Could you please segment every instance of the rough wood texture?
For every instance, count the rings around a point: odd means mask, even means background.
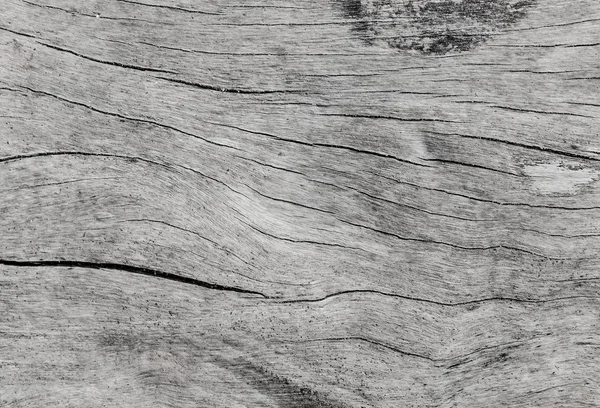
[[[595,0],[357,1],[102,0],[2,0],[0,20],[0,407],[172,406],[177,407],[577,407],[600,406],[600,53],[600,4]]]

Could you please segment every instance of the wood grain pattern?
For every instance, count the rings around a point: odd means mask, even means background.
[[[600,6],[595,0],[557,1],[336,1],[112,0],[80,2],[72,0],[4,0],[0,22],[0,407],[104,406],[241,407],[600,407],[600,181]]]

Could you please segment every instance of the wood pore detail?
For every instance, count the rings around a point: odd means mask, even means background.
[[[600,256],[600,4],[596,1],[332,1],[112,0],[88,2],[69,0],[4,0],[0,17],[0,407],[579,407],[600,406]]]

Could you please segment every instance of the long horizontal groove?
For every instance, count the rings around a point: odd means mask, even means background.
[[[54,182],[44,183],[29,185],[25,185],[17,188],[13,188],[4,190],[0,190],[0,194],[13,191],[18,191],[28,189],[33,189],[41,187],[45,187],[65,185],[69,184],[78,183],[83,181],[106,180],[115,180],[125,178],[123,177],[91,177],[87,178],[72,179],[59,182]]]
[[[234,292],[257,295],[267,299],[267,296],[259,292],[235,287],[222,285],[199,280],[155,269],[125,264],[115,263],[76,261],[69,260],[21,261],[0,259],[0,265],[23,267],[48,267],[77,268],[98,269],[113,270],[153,277],[205,288],[215,290]]]
[[[309,339],[298,341],[300,343],[323,342],[355,341],[365,342],[376,346],[381,347],[406,356],[413,357],[430,361],[436,364],[438,361],[428,356],[403,350],[399,348],[392,345],[365,337],[361,336],[345,336],[343,337],[339,337],[319,338]]]
[[[295,139],[287,138],[264,132],[246,129],[238,126],[225,124],[216,122],[206,121],[206,122],[214,125],[234,129],[243,132],[267,137],[284,142],[287,142],[310,147],[318,147],[345,150],[360,154],[371,155],[378,157],[395,160],[399,162],[416,166],[432,168],[432,166],[412,161],[388,154],[369,150],[363,150],[352,146],[331,144],[327,143],[311,142],[303,141]]]
[[[360,119],[387,120],[405,122],[432,122],[455,123],[465,123],[463,122],[443,119],[435,118],[418,118],[420,117],[407,118],[391,116],[379,115],[357,114],[330,113],[323,113],[321,114],[316,114],[319,116],[342,117],[355,118]]]
[[[180,129],[170,125],[165,124],[152,120],[138,118],[124,115],[117,113],[106,111],[100,109],[84,103],[75,101],[50,93],[30,88],[25,86],[17,85],[19,87],[32,93],[46,96],[74,105],[82,107],[94,112],[130,121],[144,123],[156,126],[165,129],[171,130],[203,141],[216,146],[225,147],[230,149],[239,150],[235,147],[219,143],[192,133]],[[19,92],[19,90],[10,88],[0,88],[1,89],[6,89],[15,92]]]
[[[134,160],[143,162],[154,165],[160,166],[169,169],[175,167],[183,169],[199,175],[207,179],[222,185],[231,191],[237,194],[242,194],[224,182],[220,180],[210,176],[190,167],[185,166],[178,164],[167,164],[135,156],[130,156],[102,153],[97,153],[78,151],[63,151],[61,152],[41,152],[0,158],[0,163],[40,157],[55,156],[82,156],[101,157],[116,158],[128,160]]]
[[[33,35],[16,31],[8,28],[2,27],[0,27],[0,30],[12,33],[13,34],[29,38],[33,38],[35,39],[38,37],[33,36]]]
[[[130,0],[115,0],[119,2],[132,4],[138,6],[142,6],[155,8],[159,8],[176,11],[181,12],[196,14],[213,15],[219,15],[222,13],[204,11],[200,10],[190,9],[179,7],[166,5],[162,5],[146,3]]]
[[[432,304],[440,306],[453,307],[459,307],[482,303],[497,302],[523,303],[528,304],[538,304],[575,299],[598,299],[597,297],[585,296],[571,296],[559,298],[547,299],[525,299],[501,296],[497,296],[458,302],[444,302],[428,299],[385,292],[377,290],[365,289],[357,289],[355,290],[345,290],[329,294],[319,298],[312,298],[284,300],[277,302],[282,304],[301,303],[318,303],[333,298],[344,295],[357,294],[371,294],[402,299],[416,302]]]
[[[0,163],[10,162],[15,161],[40,157],[63,156],[79,156],[100,157],[139,161],[167,168],[171,168],[169,165],[151,160],[136,156],[121,155],[105,153],[97,153],[81,151],[60,151],[58,152],[40,152],[3,157],[0,157]]]
[[[513,48],[570,48],[596,46],[596,43],[580,44],[557,43],[559,44],[490,44],[489,47],[497,47],[502,48],[500,47]]]
[[[557,210],[574,211],[596,210],[600,208],[600,206],[584,207],[570,207],[533,204],[518,202],[506,202],[491,200],[459,193],[437,188],[428,187],[424,185],[409,182],[395,179],[384,175],[380,175],[376,173],[370,172],[369,173],[375,176],[384,178],[399,184],[408,185],[418,189],[425,189],[425,190],[438,192],[453,196],[464,198],[470,200],[502,206],[521,206],[531,208],[537,208]],[[471,220],[474,221],[494,221],[494,219],[485,219],[483,220]],[[565,235],[564,237],[570,237]]]
[[[197,83],[189,81],[157,76],[155,78],[175,83],[177,83],[204,90],[220,92],[224,93],[245,94],[249,94],[251,95],[256,94],[260,95],[267,94],[281,94],[279,93],[288,94],[301,93],[306,91],[300,90],[287,90],[283,89],[277,90],[244,89],[242,88],[229,88],[212,85]]]
[[[600,21],[600,18],[595,18],[591,19],[587,19],[563,23],[554,24],[538,26],[522,28],[508,29],[502,30],[505,32],[511,32],[526,31],[547,28],[562,27],[575,25],[582,24],[590,22],[595,22]]]
[[[307,339],[298,341],[289,341],[295,343],[327,342],[334,341],[359,341],[368,343],[385,348],[403,355],[431,361],[435,365],[462,360],[445,368],[447,369],[454,368],[467,362],[464,359],[470,356],[484,352],[504,347],[511,348],[517,347],[523,344],[523,341],[516,341],[483,347],[477,349],[465,354],[444,358],[439,358],[437,359],[427,355],[410,352],[399,348],[395,346],[378,340],[372,339],[368,337],[352,335],[352,336]]]
[[[39,41],[39,38],[33,35],[20,32],[3,27],[0,26],[0,30],[12,33],[13,34],[35,39],[37,43],[48,48],[63,52],[68,53],[81,58],[94,62],[102,64],[140,71],[161,73],[174,74],[179,74],[174,71],[157,69],[153,68],[120,63],[112,61],[104,60],[99,59],[78,53],[74,51],[49,44]]]
[[[249,56],[253,57],[260,56],[273,56],[280,57],[282,54],[275,52],[234,52],[194,49],[188,49],[157,44],[141,41],[134,44],[127,44],[133,46],[136,44],[140,44],[152,47],[159,48],[187,53],[192,53],[212,55],[237,56]],[[365,52],[348,53],[338,52],[327,52],[329,53],[317,52],[313,53],[309,52],[286,52],[285,56],[300,56],[304,57],[309,56],[323,56],[327,57],[332,56],[384,56],[388,54],[373,52],[369,53]],[[98,38],[105,41],[112,41],[105,38]]]
[[[53,10],[55,10],[72,15],[75,14],[83,17],[99,19],[121,21],[135,21],[148,23],[155,24],[168,25],[172,25],[172,23],[167,23],[134,18],[120,17],[111,17],[105,16],[98,14],[89,14],[78,11],[70,10],[50,5],[43,5],[24,0],[21,1],[32,6],[37,7]]]
[[[37,43],[48,48],[63,52],[97,63],[115,66],[122,68],[130,69],[140,71],[161,73],[178,74],[176,71],[166,70],[148,67],[139,66],[111,61],[103,60],[92,57],[78,53],[74,51],[56,46],[39,41]]]
[[[276,297],[268,296],[260,292],[229,286],[212,283],[155,269],[125,264],[101,262],[96,262],[64,260],[17,261],[16,260],[0,259],[0,265],[19,267],[48,267],[71,268],[80,268],[100,270],[113,270],[153,277],[205,288],[215,290],[249,294],[256,295],[266,299],[277,299]],[[306,303],[316,303],[339,296],[357,293],[364,293],[399,298],[412,301],[433,304],[440,306],[456,307],[487,302],[509,302],[537,304],[575,299],[590,299],[597,300],[597,297],[587,296],[573,296],[551,299],[524,299],[505,297],[494,297],[451,303],[385,292],[376,290],[362,289],[348,290],[333,293],[316,299],[302,299],[282,300],[275,302],[281,304]]]
[[[551,257],[525,249],[501,244],[483,247],[468,247],[448,242],[422,238],[403,236],[367,225],[356,223],[339,218],[337,218],[338,221],[356,227],[371,231],[375,233],[394,238],[403,241],[425,243],[423,244],[439,245],[466,251],[485,251],[505,249],[505,250],[519,252],[533,256],[550,260],[557,260],[561,261],[568,260],[576,260],[591,259],[589,258],[561,258]]]
[[[444,217],[463,220],[464,221],[472,221],[476,222],[487,221],[489,220],[474,219],[452,215],[450,214],[438,213],[431,211],[415,206],[390,200],[385,198],[376,196],[360,190],[356,188],[348,186],[344,186],[346,189],[354,191],[359,194],[368,197],[373,200],[383,202],[397,206],[407,208],[424,213],[435,216]]]
[[[239,23],[209,23],[205,25],[209,26],[242,27],[293,27],[316,26],[345,26],[355,24],[356,20],[339,20],[335,21],[322,21],[300,22],[279,22],[265,23],[261,22]],[[369,22],[381,24],[381,26],[388,25],[392,26],[397,24],[397,18],[393,19],[374,19]],[[414,37],[421,37],[419,36],[411,36]]]
[[[512,141],[510,140],[498,139],[485,136],[480,136],[457,133],[448,133],[425,130],[422,132],[440,136],[457,136],[463,138],[499,143],[521,148],[559,155],[580,159],[584,159],[594,161],[600,161],[600,158],[593,157],[556,149]]]
[[[548,115],[558,115],[578,117],[589,118],[595,119],[596,117],[585,115],[578,114],[567,112],[547,111],[519,108],[507,106],[493,105],[490,104],[489,107],[499,109],[513,111],[523,113],[532,113]]]
[[[507,175],[514,177],[523,177],[519,174],[515,173],[494,168],[467,162],[459,161],[455,160],[432,158],[420,158],[421,160],[431,162],[438,162],[438,163],[454,165],[474,168],[489,171]]]

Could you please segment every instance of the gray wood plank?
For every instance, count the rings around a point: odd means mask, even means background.
[[[374,1],[141,1],[5,0],[0,21],[0,406],[265,406],[330,407],[597,406],[600,243],[600,57],[600,7],[595,1]]]

